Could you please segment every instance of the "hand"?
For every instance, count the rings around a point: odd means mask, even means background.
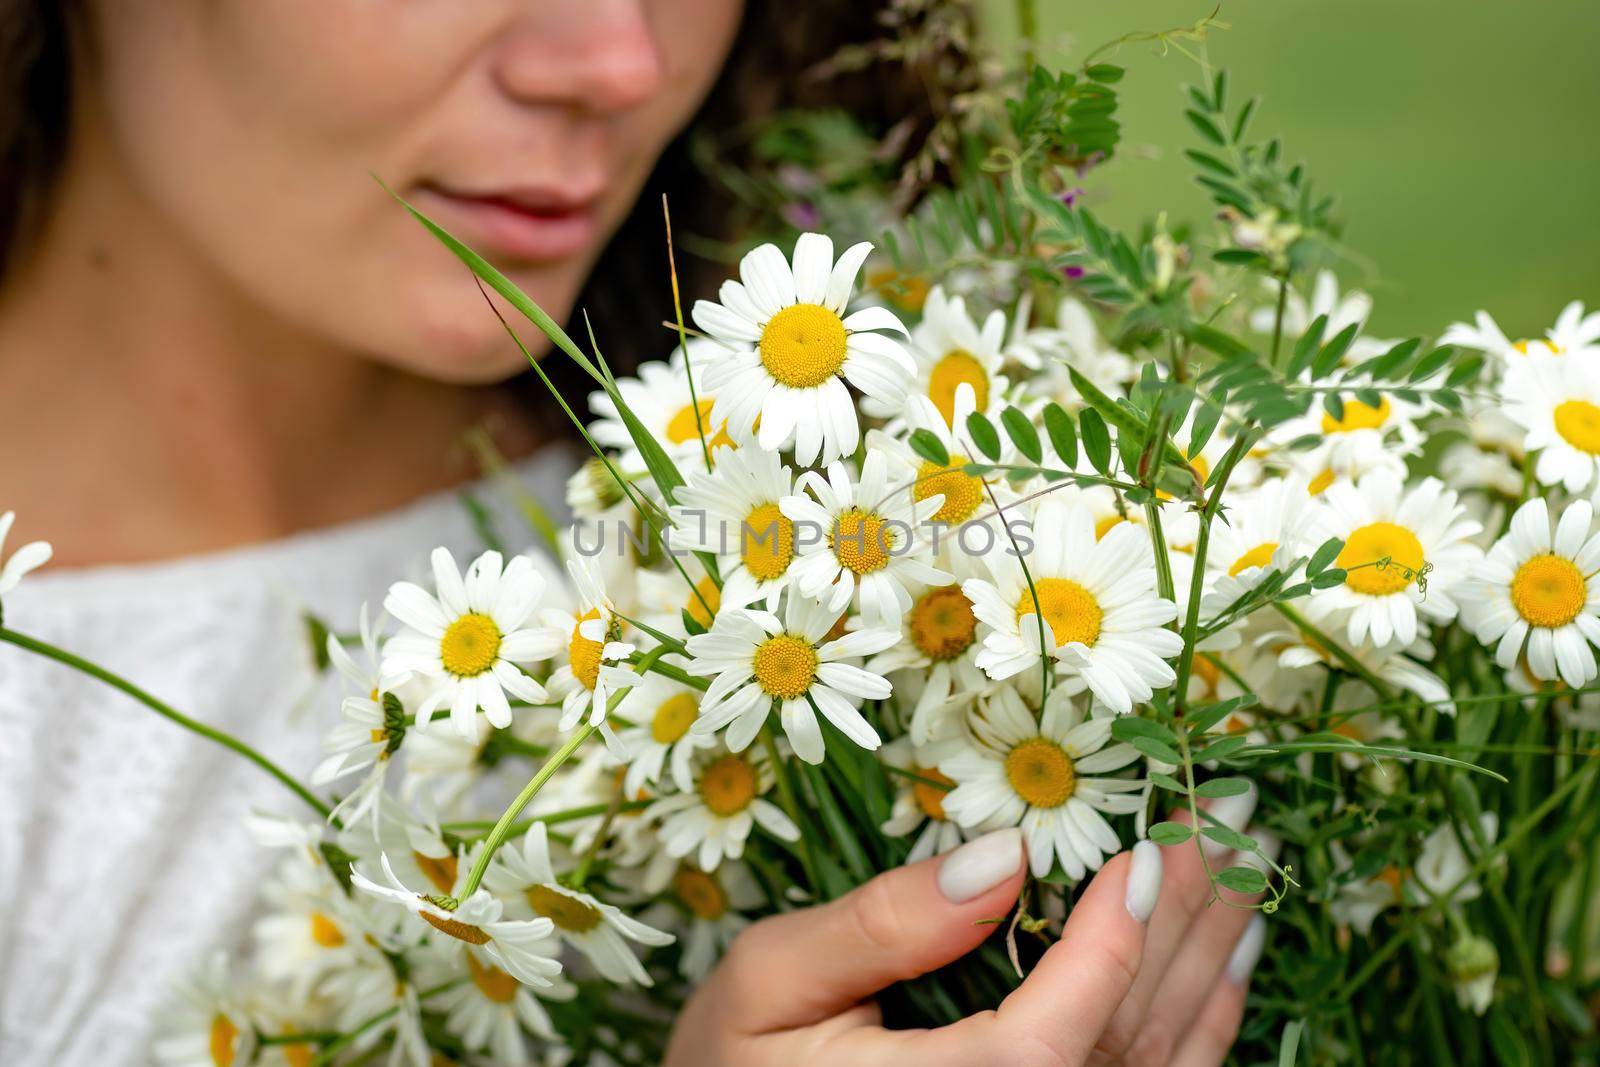
[[[1263,947],[1264,923],[1252,910],[1207,904],[1210,887],[1193,844],[1164,850],[1148,840],[1108,861],[1073,908],[1061,938],[999,1008],[932,1030],[886,1030],[872,996],[886,987],[950,963],[978,946],[996,927],[976,922],[1006,915],[1020,891],[1025,869],[1022,835],[1015,829],[991,833],[947,855],[888,872],[832,903],[763,920],[748,929],[686,1005],[672,1038],[665,1067],[782,1067],[814,1063],[854,1067],[1013,1067],[1073,1067],[1104,1064],[1198,1067],[1220,1064],[1238,1032],[1249,975]],[[1220,801],[1212,814],[1238,826],[1247,821],[1254,795]],[[1213,867],[1229,863],[1225,853],[1213,859]]]

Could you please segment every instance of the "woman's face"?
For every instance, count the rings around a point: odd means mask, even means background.
[[[93,5],[87,81],[91,136],[104,136],[138,195],[155,206],[159,222],[197,252],[203,263],[293,329],[431,377],[463,382],[501,379],[524,366],[464,268],[380,188],[378,179],[490,259],[558,320],[566,316],[606,240],[627,214],[662,149],[695,112],[719,71],[739,22],[740,0],[101,0]]]

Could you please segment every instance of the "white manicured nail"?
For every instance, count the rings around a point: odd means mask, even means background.
[[[1261,915],[1257,914],[1250,921],[1231,954],[1226,967],[1226,974],[1230,981],[1238,985],[1246,984],[1263,951],[1267,924]]]
[[[1163,868],[1161,849],[1156,843],[1147,839],[1139,842],[1134,846],[1126,883],[1125,906],[1134,919],[1143,925],[1148,923],[1158,900],[1162,886]]]
[[[942,894],[953,904],[961,904],[980,896],[1008,879],[1020,869],[1023,859],[1023,841],[1020,829],[1011,828],[993,832],[964,845],[949,854],[942,863],[937,875],[937,884]]]
[[[1214,820],[1235,831],[1242,832],[1254,811],[1258,798],[1257,788],[1252,785],[1246,792],[1217,799],[1207,810]],[[1208,837],[1203,837],[1202,846],[1208,859],[1215,860],[1229,851],[1228,847]],[[1211,820],[1202,818],[1201,826],[1210,825]]]

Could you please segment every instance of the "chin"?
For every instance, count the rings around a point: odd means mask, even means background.
[[[429,286],[429,295],[409,302],[409,313],[389,323],[383,333],[394,338],[394,344],[376,357],[403,367],[421,376],[455,384],[482,385],[506,380],[528,369],[528,361],[474,285],[471,275],[463,266],[457,274]],[[496,296],[496,305],[517,337],[535,357],[542,357],[552,347],[537,326]],[[559,322],[568,317],[575,293],[558,300],[531,289],[523,278],[512,279]]]

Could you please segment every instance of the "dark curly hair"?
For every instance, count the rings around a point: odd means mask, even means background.
[[[790,109],[840,109],[852,115],[869,131],[882,135],[895,128],[898,141],[911,147],[934,126],[937,117],[922,73],[905,64],[883,63],[847,70],[826,61],[884,36],[888,27],[938,3],[950,8],[953,0],[810,0],[796,5],[750,0],[730,58],[698,115],[661,156],[637,203],[600,258],[576,305],[589,313],[608,360],[620,372],[669,350],[673,338],[657,324],[672,314],[660,198],[666,194],[672,209],[680,280],[687,300],[717,285],[727,268],[706,250],[730,248],[756,219],[697,164],[694,146],[710,140],[723,147],[723,163],[738,169],[753,133],[767,118]],[[0,0],[0,282],[26,251],[42,219],[67,148],[71,102],[74,23],[84,16],[81,0]],[[586,389],[563,360],[550,368],[562,385]]]

